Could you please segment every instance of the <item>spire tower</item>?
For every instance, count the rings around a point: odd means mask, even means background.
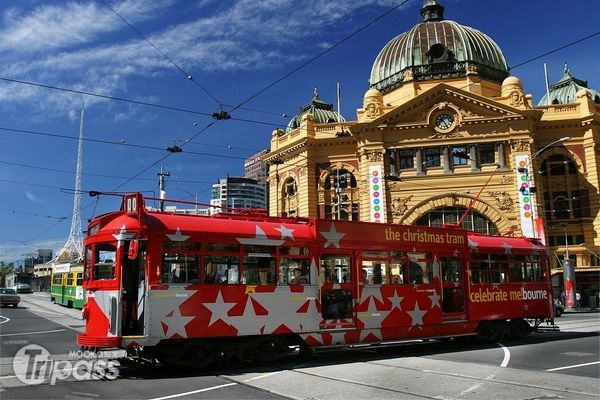
[[[70,232],[68,239],[66,243],[55,259],[55,261],[64,262],[73,262],[83,259],[83,238],[81,220],[81,198],[82,176],[83,135],[84,129],[84,105],[82,105],[80,120],[80,129],[78,143],[77,163],[76,172],[76,177],[74,194],[73,209]]]

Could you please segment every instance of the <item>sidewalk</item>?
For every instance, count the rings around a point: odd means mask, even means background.
[[[49,293],[41,292],[35,292],[30,294],[20,294],[21,301],[19,306],[37,314],[45,318],[51,319],[55,322],[66,327],[82,332],[84,330],[85,322],[82,318],[81,310],[72,308],[68,308],[51,302]]]

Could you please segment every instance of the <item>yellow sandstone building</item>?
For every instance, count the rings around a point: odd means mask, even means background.
[[[285,130],[275,130],[272,134],[270,151],[262,158],[270,165],[268,174],[270,215],[312,217],[434,226],[460,223],[462,227],[494,235],[522,235],[541,238],[549,248],[555,294],[562,290],[562,267],[566,258],[575,267],[576,289],[582,294],[584,306],[593,306],[591,296],[598,296],[600,269],[600,94],[575,77],[565,64],[563,79],[551,85],[549,93],[536,106],[518,77],[509,75],[507,63],[500,48],[489,36],[475,29],[443,18],[444,7],[435,0],[427,0],[421,9],[422,22],[388,42],[374,61],[370,77],[370,87],[353,121],[347,121],[318,96],[316,89],[313,97],[290,122]]]

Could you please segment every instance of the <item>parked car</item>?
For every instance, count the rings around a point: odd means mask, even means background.
[[[15,287],[16,292],[19,293],[33,293],[33,290],[32,290],[30,285],[26,283],[18,283]]]
[[[18,304],[20,301],[20,296],[18,296],[14,288],[0,288],[0,305],[3,306],[7,305],[11,305],[16,308]]]
[[[554,307],[555,315],[556,317],[560,317],[564,311],[564,307],[561,301],[557,299],[554,299]]]

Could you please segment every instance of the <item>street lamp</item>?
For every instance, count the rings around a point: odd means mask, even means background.
[[[532,182],[535,183],[534,173],[529,171],[535,170],[534,160],[540,155],[547,149],[552,146],[558,143],[567,141],[571,139],[571,137],[567,136],[558,139],[548,144],[540,149],[534,153],[532,155],[528,162],[529,170],[525,170],[527,176],[527,180],[529,184],[529,193],[531,201],[530,208],[531,206],[531,218],[532,228],[534,232],[536,237],[540,238],[545,245],[545,238],[543,232],[541,236],[535,224],[535,214],[539,214],[537,207],[538,207],[535,197],[536,190],[534,186],[531,185]]]

